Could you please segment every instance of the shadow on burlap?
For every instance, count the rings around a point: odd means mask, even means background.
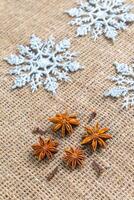
[[[0,0],[0,20],[1,24],[0,37],[0,53],[1,57],[0,72],[0,153],[1,160],[0,175],[0,200],[134,200],[133,176],[134,166],[133,158],[134,144],[133,140],[134,118],[134,107],[126,111],[121,108],[121,99],[117,100],[106,99],[103,96],[104,91],[114,85],[106,78],[110,75],[116,74],[112,63],[115,61],[127,63],[129,64],[134,56],[134,25],[130,25],[128,29],[120,34],[114,45],[101,36],[95,43],[90,37],[74,38],[75,27],[68,26],[69,17],[62,12],[68,9],[75,5],[75,1],[59,0],[38,0]],[[28,44],[31,33],[33,33],[44,39],[53,34],[57,40],[62,40],[65,36],[71,38],[72,44],[72,50],[81,53],[77,60],[86,68],[71,75],[73,83],[59,83],[59,87],[56,96],[52,96],[41,88],[36,93],[32,94],[28,86],[19,90],[11,91],[12,82],[14,78],[6,75],[10,68],[2,59],[6,56],[16,52],[16,46],[19,44]],[[37,141],[38,135],[32,135],[33,128],[38,126],[43,129],[47,129],[50,125],[47,120],[49,116],[53,116],[57,112],[62,112],[66,109],[71,112],[78,112],[81,124],[70,137],[59,139],[60,143],[59,150],[52,160],[39,162],[32,155],[31,145]],[[72,145],[78,145],[84,132],[83,126],[87,124],[91,108],[97,110],[97,120],[104,126],[110,127],[110,132],[114,138],[108,142],[108,148],[92,154],[86,150],[87,159],[83,168],[70,171],[62,164],[61,159],[65,147]],[[101,177],[97,178],[96,174],[91,164],[94,159],[105,168],[104,172]],[[58,165],[60,170],[50,182],[46,181],[46,176]],[[51,135],[46,132],[46,136]]]

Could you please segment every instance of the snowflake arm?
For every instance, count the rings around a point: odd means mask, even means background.
[[[134,21],[134,14],[130,12],[133,7],[132,5],[128,5],[124,3],[124,0],[86,0],[86,3],[85,1],[80,3],[77,8],[73,8],[65,12],[70,16],[74,18],[74,19],[70,21],[69,25],[76,25],[77,27],[76,36],[84,36],[90,33],[92,38],[95,40],[100,36],[103,35],[107,38],[114,40],[118,34],[117,30],[123,30],[127,28],[127,23],[132,22]]]
[[[133,64],[130,66],[127,65],[123,63],[122,64],[118,63],[114,63],[116,70],[117,74],[118,75],[109,79],[113,81],[114,81],[116,85],[116,86],[106,91],[105,90],[104,96],[108,97],[108,96],[116,98],[123,97],[124,99],[123,103],[123,107],[127,108],[134,105],[134,64]]]
[[[41,40],[40,38],[34,35],[32,35],[30,39],[30,43],[29,46],[25,46],[21,45],[18,48],[18,55],[11,55],[4,59],[11,65],[15,67],[14,68],[10,70],[10,74],[16,76],[16,78],[12,87],[13,89],[18,88],[20,88],[28,84],[32,87],[31,88],[32,92],[36,91],[40,85],[44,86],[45,89],[55,94],[58,87],[58,81],[62,81],[61,80],[65,81],[69,80],[69,75],[68,77],[69,72],[74,72],[82,68],[79,63],[75,61],[76,53],[72,52],[69,51],[71,45],[69,40],[65,38],[57,44],[55,43],[55,39],[51,37],[46,41]]]

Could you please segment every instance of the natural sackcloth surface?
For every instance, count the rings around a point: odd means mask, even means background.
[[[103,97],[104,91],[114,85],[106,78],[116,73],[112,65],[114,61],[123,62],[129,64],[134,56],[134,24],[130,25],[128,29],[120,34],[114,44],[101,36],[95,43],[90,37],[75,38],[74,32],[77,27],[72,27],[67,24],[70,19],[63,11],[76,5],[74,0],[0,0],[0,54],[1,58],[0,69],[0,200],[134,200],[134,186],[133,182],[134,162],[133,156],[134,150],[133,129],[134,131],[134,107],[127,110],[121,109],[121,99],[115,100],[107,99]],[[14,78],[6,74],[11,67],[2,60],[6,56],[16,52],[16,46],[19,44],[28,44],[29,36],[33,33],[44,39],[51,35],[55,36],[58,41],[64,38],[65,36],[71,38],[72,46],[72,50],[79,52],[78,61],[86,68],[71,75],[73,81],[70,83],[59,83],[59,87],[56,96],[53,96],[41,87],[36,93],[32,94],[29,87],[25,87],[19,90],[11,91],[11,86]],[[45,161],[40,162],[32,156],[32,150],[31,145],[37,141],[39,135],[32,134],[33,129],[38,126],[46,131],[51,126],[47,119],[51,116],[58,112],[64,112],[66,108],[70,113],[77,112],[82,125],[75,129],[74,133],[70,137],[62,138],[55,136],[60,143],[58,152],[51,161]],[[99,121],[102,126],[106,126],[110,128],[110,132],[113,136],[113,140],[109,140],[107,148],[92,154],[90,150],[86,150],[86,160],[83,168],[71,171],[62,163],[61,158],[63,154],[63,149],[71,145],[79,145],[82,136],[85,132],[83,127],[88,123],[89,116],[92,109],[97,111],[97,118],[92,122]],[[98,178],[92,167],[92,160],[96,160],[100,165],[104,167],[104,173]],[[58,172],[49,183],[45,177],[58,165]],[[44,136],[53,135],[48,132]]]

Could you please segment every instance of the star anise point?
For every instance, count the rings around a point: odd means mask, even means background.
[[[80,122],[77,118],[77,115],[76,114],[70,115],[66,112],[62,113],[64,114],[60,114],[60,113],[55,115],[54,117],[47,119],[51,122],[55,124],[54,125],[52,128],[52,131],[55,132],[59,131],[61,128],[61,134],[63,138],[66,134],[67,134],[71,135],[73,132],[73,126],[77,126],[81,123]]]
[[[84,166],[83,165],[83,162],[85,159],[84,151],[80,148],[78,147],[71,147],[69,148],[64,150],[65,152],[65,154],[63,158],[64,162],[66,162],[66,163],[70,168],[74,169],[79,166],[80,167]]]
[[[34,153],[33,154],[38,157],[39,160],[43,160],[45,158],[51,159],[53,156],[53,154],[57,152],[58,141],[55,140],[50,137],[46,139],[45,139],[41,137],[39,137],[39,142],[35,144],[32,145],[32,147],[34,151]]]
[[[89,144],[94,152],[95,151],[96,151],[98,145],[103,148],[105,148],[107,144],[105,141],[105,140],[113,138],[112,137],[112,135],[108,134],[107,135],[107,131],[109,131],[109,128],[105,127],[106,128],[101,128],[99,127],[99,123],[97,122],[95,126],[84,127],[86,128],[84,129],[88,132],[83,136],[83,139],[81,143],[82,145],[87,144]]]

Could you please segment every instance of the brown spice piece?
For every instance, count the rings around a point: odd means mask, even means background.
[[[93,169],[95,170],[98,176],[100,176],[104,171],[104,169],[95,161],[93,161],[92,164]]]
[[[35,129],[31,132],[35,134],[38,133],[42,135],[46,133],[47,132],[38,127],[35,127],[37,128],[33,128]]]
[[[91,113],[88,121],[89,123],[95,118],[97,114],[96,111],[92,111],[92,113]]]
[[[112,135],[105,133],[110,129],[106,127],[105,128],[101,128],[99,127],[99,123],[95,123],[97,124],[95,126],[85,127],[85,128],[87,132],[83,137],[83,139],[81,143],[82,145],[84,144],[88,144],[92,147],[93,151],[96,151],[98,144],[100,147],[104,147],[102,148],[106,147],[107,144],[106,144],[105,140],[112,138]]]
[[[50,180],[55,176],[58,171],[58,166],[56,166],[53,171],[49,174],[48,175],[46,178],[48,181],[52,181]]]
[[[70,115],[66,112],[62,114],[61,113],[59,114],[55,114],[57,115],[51,118],[49,118],[49,121],[55,124],[52,128],[52,131],[55,132],[56,132],[61,129],[61,133],[62,137],[64,137],[66,133],[71,134],[72,134],[73,130],[72,126],[78,126],[80,123],[81,122],[77,119],[77,115],[76,114]]]
[[[53,155],[53,154],[57,152],[57,147],[59,143],[55,140],[54,140],[51,138],[44,139],[41,137],[39,137],[39,142],[33,145],[32,146],[32,147],[34,151],[34,155],[38,157],[39,160],[42,160],[47,157],[49,159],[51,159]]]
[[[70,147],[70,148],[65,150],[65,154],[63,158],[63,159],[67,164],[67,165],[73,169],[77,167],[78,166],[82,166],[83,164],[83,162],[85,159],[84,151],[80,148],[79,147],[75,148],[76,147]]]

